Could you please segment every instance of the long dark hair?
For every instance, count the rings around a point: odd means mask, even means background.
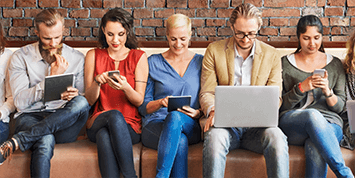
[[[298,46],[295,52],[293,53],[297,53],[300,52],[301,48],[300,41],[299,39],[301,34],[305,33],[307,31],[307,27],[312,26],[318,27],[317,28],[319,33],[322,34],[323,34],[323,27],[322,23],[318,17],[314,15],[305,15],[307,16],[303,16],[298,22],[297,26],[297,30]],[[324,52],[326,51],[324,51],[323,40],[322,43],[319,49],[319,51]]]
[[[0,53],[1,55],[4,51],[6,42],[4,37],[2,24],[0,22]]]
[[[101,22],[99,29],[99,42],[102,48],[107,48],[108,46],[105,35],[102,30],[106,25],[108,21],[114,22],[118,22],[122,24],[126,31],[127,37],[126,41],[125,46],[130,49],[137,49],[138,45],[138,43],[135,35],[133,32],[133,19],[134,19],[131,14],[121,8],[115,8],[110,10],[102,17]]]

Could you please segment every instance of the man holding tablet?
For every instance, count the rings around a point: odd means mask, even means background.
[[[21,151],[32,150],[31,163],[31,177],[50,177],[50,161],[53,155],[54,143],[66,143],[75,141],[80,131],[85,124],[88,116],[89,105],[85,98],[81,96],[84,92],[83,76],[84,74],[84,55],[70,47],[62,43],[64,27],[64,18],[56,9],[46,9],[39,13],[35,19],[35,32],[39,38],[38,42],[24,46],[18,50],[13,54],[9,68],[10,80],[9,80],[14,99],[14,103],[18,111],[15,116],[16,120],[16,126],[15,135],[0,147],[0,165],[16,150],[20,149]],[[46,76],[53,76],[71,73],[75,75],[74,87],[68,87],[66,92],[61,93],[61,100],[56,100],[43,103],[44,83]]]
[[[201,88],[199,98],[202,110],[208,118],[204,130],[205,132],[203,154],[203,177],[207,178],[218,177],[224,177],[226,161],[226,156],[230,150],[241,148],[264,154],[268,177],[289,177],[289,166],[287,138],[278,127],[259,128],[251,127],[234,127],[228,128],[218,127],[214,127],[214,117],[215,89],[217,85],[240,86],[247,86],[251,85],[262,86],[268,85],[277,86],[282,90],[281,66],[281,59],[276,49],[256,39],[257,34],[262,24],[261,13],[254,5],[248,4],[241,4],[233,10],[230,20],[231,27],[233,31],[233,37],[210,44],[207,49],[203,61],[201,75]],[[279,97],[282,95],[280,91]]]

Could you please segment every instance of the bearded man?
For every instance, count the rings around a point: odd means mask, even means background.
[[[50,161],[53,155],[53,151],[55,143],[66,143],[75,141],[80,131],[87,121],[89,106],[87,101],[83,95],[84,93],[84,55],[63,43],[64,19],[62,15],[55,9],[47,9],[40,12],[35,19],[35,31],[39,39],[38,42],[27,45],[14,52],[9,67],[10,80],[9,80],[14,99],[14,103],[18,111],[15,115],[16,123],[15,133],[12,138],[5,142],[0,148],[0,165],[16,150],[20,149],[21,151],[32,150],[31,161],[31,177],[50,177]],[[46,76],[57,75],[71,73],[75,75],[74,87],[68,87],[66,91],[61,94],[62,99],[43,103],[44,89],[44,80]]]

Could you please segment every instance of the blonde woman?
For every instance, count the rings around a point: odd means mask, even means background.
[[[187,165],[188,145],[200,142],[201,129],[199,125],[198,120],[202,114],[198,99],[198,95],[200,88],[200,81],[201,65],[203,56],[192,52],[188,50],[188,46],[191,35],[191,21],[187,16],[180,14],[176,14],[169,17],[167,21],[167,37],[169,44],[169,50],[161,54],[157,54],[153,55],[148,58],[149,70],[149,74],[145,97],[143,104],[139,107],[139,111],[143,116],[142,143],[147,147],[158,150],[157,171],[156,177],[188,177]],[[184,107],[175,111],[167,112],[168,100],[168,96],[182,96],[184,95],[191,95],[191,107]]]

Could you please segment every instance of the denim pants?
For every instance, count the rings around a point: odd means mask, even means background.
[[[9,136],[9,123],[5,123],[1,121],[0,122],[0,145],[7,140],[8,136]]]
[[[53,155],[54,143],[67,143],[75,141],[80,131],[86,123],[88,116],[89,106],[84,96],[77,96],[67,103],[65,107],[58,109],[54,112],[42,112],[24,113],[16,118],[16,124],[15,135],[13,136],[17,141],[21,150],[21,151],[32,150],[31,161],[31,177],[50,177],[50,160]]]
[[[305,177],[326,177],[327,173],[327,163],[337,177],[353,177],[351,170],[347,167],[345,165],[340,148],[339,143],[343,136],[341,127],[336,124],[329,123],[319,111],[315,109],[305,109],[303,110],[299,109],[297,110],[293,110],[286,113],[280,117],[280,127],[288,137],[289,144],[302,146],[304,144],[306,159],[306,168]]]
[[[138,143],[140,140],[140,135],[135,132],[130,125],[126,123],[125,119],[120,111],[116,110],[111,110],[101,113],[95,120],[91,128],[87,130],[88,138],[93,142],[97,143],[98,157],[100,171],[102,177],[120,177],[120,171],[125,178],[137,177],[134,167],[132,145]]]
[[[201,129],[199,124],[197,120],[194,120],[188,116],[178,111],[171,111],[164,120],[155,120],[151,121],[143,128],[142,133],[142,142],[144,146],[154,149],[158,150],[157,168],[156,169],[157,172],[156,177],[162,178],[175,177],[183,178],[188,176],[188,145],[193,144],[200,142],[201,138]]]
[[[221,128],[211,127],[205,134],[203,152],[203,178],[223,178],[224,176],[226,161],[226,155],[232,150],[241,148],[253,151],[259,153],[263,153],[265,158],[268,177],[276,177],[285,178],[289,177],[289,160],[287,140],[286,136],[283,133],[278,127],[268,128]]]

